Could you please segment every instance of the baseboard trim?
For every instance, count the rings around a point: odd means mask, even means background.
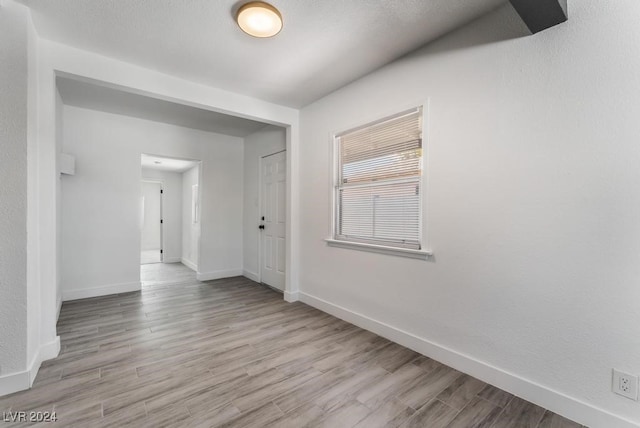
[[[6,395],[25,390],[30,388],[30,371],[26,370],[26,371],[0,376],[0,396]]]
[[[259,283],[260,281],[259,275],[258,274],[247,270],[243,270],[242,273],[243,276],[251,280]]]
[[[164,257],[163,259],[163,263],[179,263],[183,260],[179,257]]]
[[[54,340],[46,344],[40,346],[33,358],[27,370],[3,376],[0,376],[0,396],[2,396],[29,389],[33,384],[42,363],[44,361],[57,357],[60,351],[60,339],[58,335]]]
[[[181,263],[193,270],[197,272],[197,265],[189,260],[184,258],[181,258]]]
[[[58,357],[61,348],[60,341],[60,337],[56,336],[54,340],[46,344],[40,346],[38,353],[34,357],[31,363],[29,371],[29,387],[31,387],[36,377],[42,363],[44,361]]]
[[[225,278],[234,277],[243,275],[243,271],[240,269],[233,270],[225,270],[209,272],[197,272],[196,278],[200,281],[206,281]]]
[[[634,422],[589,404],[476,359],[392,326],[309,294],[302,292],[298,292],[300,300],[308,305],[372,332],[470,375],[577,422],[594,428],[603,427],[636,428],[640,426]],[[289,301],[286,292],[285,300]]]
[[[96,297],[115,294],[138,291],[141,290],[141,284],[139,281],[129,283],[117,284],[85,289],[67,290],[62,292],[62,301],[68,301]]]
[[[294,292],[284,291],[284,300],[290,303],[296,302],[300,300],[300,293],[298,292]],[[310,306],[314,306],[312,304],[308,303]]]

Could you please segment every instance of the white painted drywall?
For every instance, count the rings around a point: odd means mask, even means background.
[[[0,26],[2,33],[0,40],[0,122],[0,170],[2,174],[0,189],[0,321],[3,330],[0,336],[0,396],[4,393],[6,376],[26,370],[27,366],[27,215],[27,145],[28,123],[28,16],[25,7],[8,1],[0,10]],[[30,347],[32,353],[37,345],[36,341]]]
[[[39,361],[34,360],[36,356],[40,354],[39,349],[42,343],[40,334],[41,324],[42,305],[40,291],[34,274],[37,269],[38,263],[33,256],[38,242],[39,237],[30,232],[31,228],[38,223],[35,214],[38,205],[34,201],[33,191],[37,181],[37,173],[31,160],[34,152],[38,134],[37,111],[38,52],[37,45],[38,36],[31,21],[30,13],[27,13],[28,51],[28,112],[27,153],[27,277],[26,285],[27,291],[27,370],[39,368]],[[29,368],[29,362],[33,362],[33,366]]]
[[[512,375],[547,389],[545,395],[524,397],[554,406],[554,390],[601,411],[580,413],[567,407],[557,409],[591,426],[621,426],[622,420],[606,419],[607,412],[640,424],[640,404],[611,393],[611,368],[616,367],[637,375],[640,371],[640,57],[637,53],[640,45],[640,2],[584,0],[569,2],[569,22],[532,36],[522,37],[521,24],[509,5],[380,70],[302,109],[301,117],[300,174],[300,292],[399,329],[484,364],[491,373],[504,373],[500,386],[514,390],[505,380]],[[422,103],[429,98],[429,122],[425,130],[428,210],[424,224],[435,257],[428,262],[330,247],[322,240],[331,234],[330,134]]]
[[[182,173],[182,258],[182,263],[198,272],[199,254],[200,228],[200,221],[193,222],[193,185],[199,185],[200,167],[196,166]]]
[[[161,199],[160,192],[162,188],[162,184],[158,182],[151,182],[143,180],[141,184],[141,188],[143,211],[142,215],[143,221],[141,235],[141,251],[154,250],[161,251]]]
[[[182,254],[182,173],[172,172],[146,168],[142,168],[142,179],[160,180],[163,184],[162,206],[163,220],[163,261],[166,263],[179,262]]]
[[[273,126],[267,126],[259,131],[246,137],[244,141],[244,192],[243,197],[244,201],[243,222],[244,226],[243,247],[243,265],[244,275],[254,280],[259,280],[259,231],[258,227],[260,223],[259,190],[259,179],[260,157],[284,150],[286,146],[286,132],[284,128]]]
[[[65,299],[85,296],[92,292],[103,294],[109,291],[139,286],[140,236],[139,222],[141,169],[140,164],[141,152],[169,157],[202,159],[202,235],[200,265],[200,273],[239,271],[242,264],[241,228],[242,192],[242,139],[123,116],[65,106],[64,111],[64,151],[76,156],[76,175],[63,177],[62,196],[63,225],[61,238],[63,247],[62,274],[63,295]]]

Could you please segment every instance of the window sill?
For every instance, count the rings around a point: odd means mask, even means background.
[[[422,260],[427,260],[433,253],[427,250],[418,250],[412,249],[391,247],[379,245],[346,241],[327,238],[325,240],[329,246],[343,248],[352,249],[369,252],[404,257]]]

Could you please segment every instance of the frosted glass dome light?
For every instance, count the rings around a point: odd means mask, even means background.
[[[283,21],[280,12],[273,6],[267,3],[259,1],[255,1],[244,4],[238,11],[236,18],[238,24],[244,32],[252,36],[260,38],[265,38],[274,36],[280,32],[283,26]]]

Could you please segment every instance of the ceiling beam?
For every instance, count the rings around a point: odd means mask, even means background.
[[[510,2],[532,33],[536,33],[564,22],[568,20],[567,7],[567,0],[510,0]]]

